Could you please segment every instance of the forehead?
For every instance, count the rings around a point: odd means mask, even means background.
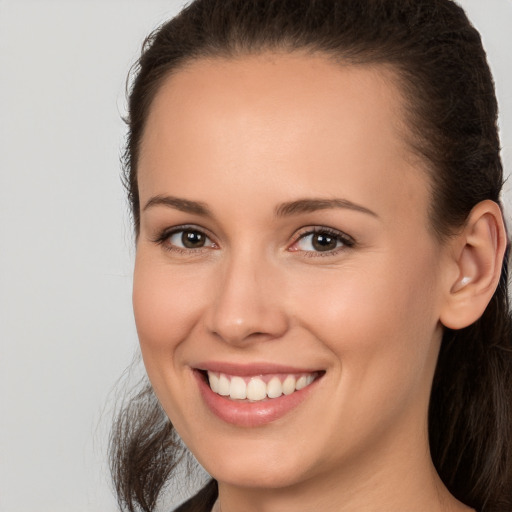
[[[316,55],[268,53],[231,59],[201,59],[190,63],[167,78],[156,95],[151,107],[142,141],[139,165],[139,181],[141,196],[150,196],[178,186],[183,195],[192,198],[205,179],[213,189],[224,185],[237,186],[241,197],[248,182],[254,190],[274,187],[282,196],[284,188],[291,199],[306,193],[326,195],[326,186],[340,188],[355,201],[365,200],[365,193],[371,201],[389,202],[399,189],[412,201],[426,202],[427,186],[425,175],[405,139],[406,127],[404,101],[395,83],[395,73],[382,66],[358,66],[336,63],[323,56]]]
[[[292,132],[311,129],[314,122],[316,129],[341,129],[345,118],[359,119],[364,122],[366,134],[371,135],[371,129],[377,127],[382,135],[386,134],[404,149],[404,101],[396,86],[396,75],[388,65],[358,66],[336,62],[322,55],[309,55],[297,52],[293,53],[268,53],[242,56],[230,59],[217,58],[193,60],[174,72],[164,80],[150,108],[147,125],[171,126],[170,111],[184,136],[189,135],[188,128],[193,126],[196,134],[198,128],[215,128],[220,134],[223,120],[240,125],[249,138],[257,128],[264,128],[267,133],[285,128],[290,129],[287,123],[300,121]],[[345,133],[340,130],[338,140],[343,143]],[[374,124],[365,123],[370,118],[376,119]],[[286,132],[281,130],[281,136],[286,138]]]

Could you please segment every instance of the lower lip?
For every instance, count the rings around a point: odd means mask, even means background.
[[[211,390],[202,373],[198,371],[194,371],[199,387],[202,396],[208,408],[219,418],[227,423],[242,427],[255,427],[262,426],[281,418],[301,404],[315,388],[321,376],[308,386],[289,395],[282,395],[281,397],[252,402],[239,400],[233,400],[228,397],[221,396]]]

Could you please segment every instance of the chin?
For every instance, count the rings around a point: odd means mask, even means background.
[[[282,464],[273,466],[267,462],[255,461],[254,463],[250,460],[246,459],[234,464],[230,463],[225,464],[217,462],[212,464],[209,474],[219,482],[233,486],[240,487],[266,489],[281,489],[289,487],[299,483],[305,479],[305,475],[298,471],[299,465],[294,464],[292,465]]]
[[[290,487],[303,481],[311,476],[314,464],[304,449],[297,449],[296,443],[290,443],[289,440],[273,441],[263,435],[258,438],[240,440],[235,437],[213,440],[201,446],[191,446],[191,450],[197,459],[209,474],[219,482],[234,486],[273,489]]]

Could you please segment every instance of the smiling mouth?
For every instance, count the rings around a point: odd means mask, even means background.
[[[320,372],[293,374],[265,375],[251,376],[241,376],[231,375],[219,372],[207,371],[205,377],[211,390],[218,395],[234,400],[244,400],[250,402],[254,402],[278,398],[284,395],[290,395],[310,385],[320,376]]]

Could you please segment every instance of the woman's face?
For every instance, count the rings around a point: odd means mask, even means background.
[[[168,78],[154,99],[142,142],[138,172],[141,212],[134,281],[134,310],[144,361],[155,392],[178,432],[204,467],[219,481],[243,486],[282,487],[341,473],[347,469],[364,471],[368,461],[398,464],[419,446],[426,447],[426,419],[430,387],[441,336],[440,315],[445,251],[428,229],[428,176],[406,145],[401,100],[390,73],[383,69],[334,64],[319,56],[265,54],[232,60],[198,60]]]

